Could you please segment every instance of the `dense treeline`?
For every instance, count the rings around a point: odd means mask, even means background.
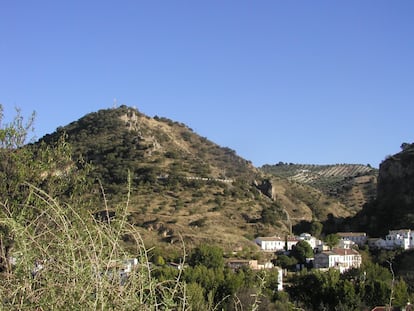
[[[168,265],[159,266],[154,269],[154,276],[161,281],[179,277],[188,285],[188,293],[189,298],[196,310],[210,310],[215,307],[227,310],[234,310],[237,306],[245,308],[253,308],[257,310],[268,310],[273,308],[268,294],[275,294],[277,291],[277,269],[263,273],[257,273],[247,267],[243,267],[233,270],[226,266],[223,257],[223,250],[216,246],[206,245],[201,245],[193,250],[189,255],[188,260],[182,271]]]
[[[291,298],[298,302],[298,305],[303,307],[307,310],[362,310],[374,306],[389,305],[403,307],[409,302],[409,296],[406,283],[402,279],[394,280],[389,270],[376,264],[367,264],[361,269],[355,269],[347,272],[341,275],[338,270],[331,269],[326,272],[313,271],[299,274],[292,278],[292,285],[286,289]]]

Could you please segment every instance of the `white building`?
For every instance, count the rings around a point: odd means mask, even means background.
[[[359,268],[362,262],[362,258],[360,254],[356,250],[352,249],[347,249],[335,248],[330,251],[326,251],[316,254],[315,255],[313,265],[314,263],[314,268],[318,269],[325,268],[332,268],[339,269],[341,273],[349,269],[354,268]]]
[[[277,283],[278,281],[277,289],[278,291],[282,291],[283,289],[283,269],[279,267],[276,267],[274,268],[278,270],[278,274]]]
[[[355,243],[359,246],[362,246],[367,243],[367,240],[368,238],[365,232],[338,232],[337,235],[343,240],[349,240]]]
[[[397,248],[401,248],[405,250],[414,248],[414,239],[413,241],[414,232],[409,229],[402,229],[398,230],[389,230],[389,234],[387,235],[385,239],[386,243],[386,248],[391,249]]]
[[[370,248],[385,249],[387,248],[387,241],[385,239],[379,238],[369,238],[368,241],[368,245]]]
[[[303,241],[301,240],[308,242],[312,249],[316,249],[318,247],[323,244],[321,240],[320,240],[308,233],[302,233],[301,235],[296,238],[300,241]]]
[[[356,247],[356,243],[353,241],[345,239],[341,239],[338,243],[338,248],[349,249],[354,248]]]
[[[259,237],[255,239],[255,243],[260,246],[261,250],[271,252],[273,252],[285,250],[291,250],[293,246],[297,244],[299,241],[298,239],[290,237],[284,238],[282,238],[278,236],[275,236],[271,237]]]

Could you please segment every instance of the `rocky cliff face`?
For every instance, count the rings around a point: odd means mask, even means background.
[[[389,157],[380,164],[377,191],[377,199],[366,206],[357,218],[361,230],[365,230],[372,234],[379,235],[385,235],[389,229],[414,228],[414,144],[403,144],[401,152]]]
[[[397,154],[388,158],[380,164],[380,168],[378,182],[378,191],[377,195],[379,200],[387,199],[391,196],[394,197],[398,197],[401,202],[405,204],[413,204],[414,200],[414,144],[406,145],[403,151]]]

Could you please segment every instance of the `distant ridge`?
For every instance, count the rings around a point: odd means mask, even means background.
[[[333,180],[364,175],[376,171],[375,169],[369,166],[360,164],[342,164],[326,165],[304,164],[293,164],[280,163],[273,165],[263,165],[261,168],[264,172],[272,174],[276,176],[288,178],[295,181],[312,184],[322,180]]]
[[[304,164],[296,164],[279,162],[278,164],[272,165],[263,165],[260,169],[265,173],[300,183],[309,185],[318,189],[327,195],[338,199],[352,210],[359,210],[367,203],[373,200],[376,196],[376,189],[378,170],[368,165],[356,164],[342,164],[326,165]]]

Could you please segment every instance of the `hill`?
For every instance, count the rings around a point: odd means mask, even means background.
[[[263,172],[279,177],[286,178],[292,181],[311,186],[319,190],[327,196],[333,199],[337,199],[352,212],[356,212],[362,209],[363,205],[375,199],[378,170],[366,165],[352,164],[317,165],[285,163],[281,162],[274,165],[265,165],[260,168]]]
[[[185,125],[162,117],[148,117],[134,108],[122,106],[116,109],[106,109],[88,114],[78,120],[59,128],[53,133],[42,138],[36,145],[53,145],[63,136],[71,146],[74,158],[91,164],[93,169],[88,177],[95,188],[84,195],[95,197],[92,209],[96,212],[102,211],[107,201],[113,210],[128,197],[129,222],[142,229],[143,238],[151,244],[166,242],[170,245],[182,239],[190,245],[206,242],[218,244],[226,249],[253,247],[252,241],[255,236],[271,234],[288,234],[293,223],[303,220],[324,220],[329,213],[339,217],[353,215],[343,204],[326,196],[317,189],[282,178],[275,178],[255,168],[252,163],[238,156],[235,151],[218,145],[198,135]],[[105,192],[105,201],[100,196],[100,183]]]

